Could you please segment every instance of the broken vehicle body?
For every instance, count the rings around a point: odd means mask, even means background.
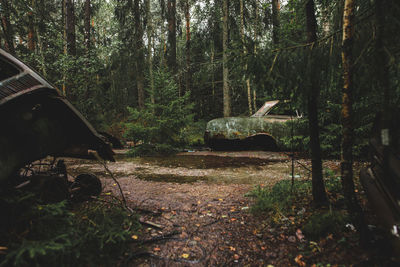
[[[393,253],[398,261],[400,261],[400,125],[397,116],[400,110],[396,110],[389,112],[391,118],[386,118],[386,123],[381,115],[377,116],[373,129],[373,135],[370,141],[370,148],[371,162],[369,166],[361,170],[360,176],[360,180],[368,197],[368,201],[376,214],[380,223],[390,238],[393,248]]]
[[[110,147],[83,116],[74,108],[58,90],[38,74],[23,63],[5,51],[0,49],[0,120],[1,124],[0,139],[0,184],[17,173],[20,168],[36,160],[49,156],[57,157],[62,156],[85,158],[91,158],[90,150],[96,151],[104,160],[113,160],[113,153]]]
[[[274,101],[268,101],[254,114],[250,117],[234,117],[220,118],[209,121],[206,128],[204,139],[206,144],[211,148],[215,150],[243,150],[256,149],[276,151],[282,146],[280,139],[282,137],[290,137],[293,133],[293,129],[291,124],[301,118],[296,110],[295,114],[290,115],[290,110],[281,110],[274,115],[271,111],[278,107],[280,101],[276,100]]]

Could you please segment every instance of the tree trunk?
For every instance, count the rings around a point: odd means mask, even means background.
[[[246,60],[247,50],[245,44],[244,22],[244,4],[243,0],[240,0],[240,18],[241,16],[240,25],[240,31],[242,46],[242,60]],[[246,76],[248,65],[247,67],[247,62],[246,62],[243,67],[243,71],[245,79],[245,85],[247,90],[247,94],[248,106],[249,115],[252,115],[253,111],[252,110],[252,99],[251,94],[250,79]]]
[[[322,160],[319,136],[318,113],[318,107],[319,87],[314,76],[312,59],[313,60],[312,50],[311,49],[309,60],[311,60],[310,68],[311,67],[309,80],[311,88],[310,87],[307,93],[307,103],[310,138],[310,144],[312,167],[312,191],[314,204],[317,206],[326,205],[328,201],[326,194],[322,171]],[[315,16],[314,4],[314,0],[309,0],[306,4],[306,13],[307,35],[308,42],[312,43],[317,40],[316,28],[317,24]]]
[[[147,60],[148,62],[149,74],[150,94],[150,100],[152,104],[155,104],[155,91],[154,87],[153,66],[152,48],[153,38],[153,26],[151,10],[151,0],[146,0],[147,25],[147,29],[148,47],[147,46],[148,54]]]
[[[168,0],[167,4],[168,14],[168,35],[167,56],[167,63],[170,70],[173,74],[175,74],[177,70],[176,57],[176,0]]]
[[[279,41],[280,27],[280,20],[279,18],[280,4],[279,0],[272,0],[272,20],[273,28],[272,35],[273,43],[274,45],[278,45],[280,40]]]
[[[90,49],[90,44],[91,22],[91,1],[89,0],[85,0],[84,11],[84,39],[87,55],[89,55]]]
[[[191,46],[191,42],[190,21],[190,9],[189,0],[186,0],[185,5],[185,9],[186,29],[186,45],[185,49],[186,55],[186,75],[185,79],[186,85],[186,92],[191,92],[191,82],[192,78],[191,67],[191,51],[190,53]]]
[[[223,0],[223,113],[224,117],[229,117],[231,114],[231,102],[230,95],[229,80],[228,57],[228,29],[229,31],[228,21],[229,15],[228,0]]]
[[[35,26],[33,13],[32,9],[33,11],[35,8],[35,0],[32,0],[31,4],[32,11],[31,9],[28,13],[28,49],[32,52],[36,51],[35,50],[35,29],[34,31]]]
[[[161,18],[161,24],[160,29],[161,27],[161,32],[160,55],[160,66],[165,67],[166,67],[166,61],[165,59],[166,53],[165,28],[164,23],[166,18],[165,11],[165,0],[160,0]]]
[[[362,210],[358,202],[355,192],[355,188],[353,180],[353,155],[352,155],[354,131],[353,130],[353,111],[352,107],[353,101],[352,97],[353,85],[353,58],[352,53],[353,45],[354,23],[354,14],[355,0],[345,0],[345,4],[343,18],[343,30],[342,53],[343,80],[342,97],[342,109],[341,113],[342,127],[342,135],[341,172],[341,179],[346,205],[353,222],[360,234],[360,240],[362,244],[366,244],[366,242],[369,238],[369,231],[364,218]]]
[[[134,7],[133,11],[135,26],[135,46],[136,58],[135,62],[136,74],[136,81],[138,93],[138,105],[139,109],[143,109],[145,105],[144,86],[144,77],[143,72],[142,65],[144,61],[143,40],[143,30],[141,22],[140,11],[140,6],[139,4],[140,0],[134,0]]]
[[[75,24],[75,15],[74,0],[66,0],[66,6],[65,4],[66,12],[66,22],[65,26],[66,34],[66,40],[67,52],[69,55],[76,56],[76,45]]]
[[[1,22],[4,36],[5,40],[5,50],[11,54],[15,54],[15,51],[13,37],[14,39],[12,27],[10,23],[10,8],[8,0],[0,0],[2,12],[1,13]]]

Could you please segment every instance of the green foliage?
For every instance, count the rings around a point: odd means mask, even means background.
[[[132,108],[128,108],[129,113],[128,122],[124,124],[126,125],[125,138],[132,140],[136,143],[141,142],[145,144],[157,144],[159,149],[163,150],[166,148],[158,145],[161,144],[173,146],[178,146],[187,143],[184,133],[186,128],[193,122],[192,105],[187,103],[189,98],[189,92],[182,96],[178,96],[178,88],[173,78],[165,71],[160,70],[154,73],[155,91],[155,103],[148,102],[145,109],[141,110]],[[149,145],[141,150],[143,151],[149,148]]]
[[[134,147],[127,153],[127,155],[132,157],[151,156],[166,156],[174,154],[180,151],[176,148],[168,144],[142,144]]]
[[[72,209],[66,201],[52,204],[46,204],[40,203],[36,194],[14,189],[11,194],[1,196],[2,211],[6,216],[1,222],[0,234],[2,245],[8,248],[5,255],[0,255],[0,266],[87,266],[112,265],[128,250],[128,241],[130,237],[139,227],[137,218],[127,213],[121,206],[113,202],[96,202],[86,203]]]
[[[303,228],[303,232],[307,238],[314,240],[318,240],[324,237],[329,234],[336,234],[340,233],[345,229],[345,225],[346,221],[348,221],[346,216],[342,212],[336,211],[329,211],[323,212],[313,214],[308,220],[306,224],[305,224]]]
[[[258,186],[246,195],[250,197],[255,198],[255,203],[252,207],[253,212],[273,212],[286,213],[291,210],[293,204],[295,200],[307,194],[311,190],[311,186],[310,182],[306,181],[296,181],[293,187],[290,180],[283,180],[278,182],[271,188],[263,188]]]
[[[307,199],[311,196],[311,187],[312,189],[311,181],[305,180],[295,180],[293,187],[291,180],[281,180],[275,184],[272,188],[256,186],[253,190],[246,194],[248,196],[254,198],[255,202],[251,209],[256,213],[260,212],[263,213],[276,212],[286,214],[293,212],[293,206],[298,202]],[[329,196],[336,198],[342,191],[340,177],[337,177],[333,171],[329,169],[325,169],[325,186]]]

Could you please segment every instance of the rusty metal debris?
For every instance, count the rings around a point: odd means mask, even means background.
[[[58,90],[43,78],[15,57],[0,49],[0,155],[0,183],[2,183],[18,172],[20,168],[34,161],[50,155],[55,157],[66,156],[84,158],[91,158],[90,151],[96,151],[103,159],[113,161],[113,153],[109,145],[82,115],[78,112]]]
[[[302,116],[296,115],[279,114],[286,112],[283,110],[278,114],[270,114],[272,109],[276,107],[282,101],[276,100],[272,101],[268,101],[254,114],[250,117],[236,117],[220,118],[209,121],[206,128],[204,139],[206,144],[213,149],[218,150],[245,150],[254,149],[271,150],[273,151],[279,149],[280,144],[278,139],[285,136],[288,137],[291,135],[291,129],[289,123],[299,119]]]
[[[400,125],[396,116],[400,110],[389,112],[393,117],[385,122],[381,115],[378,115],[373,128],[373,136],[370,141],[371,162],[369,166],[361,170],[360,177],[361,182],[367,194],[368,199],[374,211],[378,216],[380,223],[391,237],[394,253],[398,262],[400,259],[400,170]]]

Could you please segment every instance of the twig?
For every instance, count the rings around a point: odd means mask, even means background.
[[[133,211],[132,209],[127,206],[127,204],[126,199],[124,195],[121,187],[119,182],[117,180],[113,174],[109,169],[105,161],[100,157],[96,151],[93,151],[92,153],[98,161],[104,168],[109,174],[112,179],[117,185],[119,189],[120,194],[122,199],[122,203],[125,208],[132,213]]]

